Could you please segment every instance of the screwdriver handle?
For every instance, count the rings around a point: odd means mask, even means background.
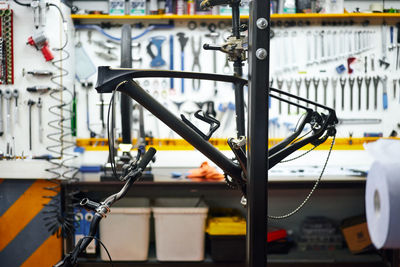
[[[397,30],[397,44],[400,44],[400,23],[398,23],[396,24]]]
[[[388,99],[387,94],[385,91],[383,94],[383,108],[385,111],[388,107]]]

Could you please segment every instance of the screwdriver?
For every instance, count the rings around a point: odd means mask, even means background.
[[[27,87],[27,91],[30,92],[34,92],[45,93],[51,90],[51,88],[47,86],[34,86],[32,87]]]
[[[23,69],[22,72],[23,76],[25,76],[25,74],[29,74],[33,76],[52,76],[53,74],[53,72],[46,70],[39,70],[25,71],[25,69]]]

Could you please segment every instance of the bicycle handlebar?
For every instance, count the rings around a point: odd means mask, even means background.
[[[73,267],[77,260],[79,254],[89,245],[96,233],[98,225],[101,219],[109,212],[109,208],[117,201],[125,196],[129,189],[137,179],[141,177],[143,171],[152,159],[156,153],[156,149],[150,147],[142,157],[138,164],[136,169],[127,174],[124,179],[126,182],[123,187],[119,192],[112,195],[107,198],[101,203],[97,203],[86,198],[81,201],[81,205],[87,209],[96,211],[92,221],[90,227],[89,235],[79,240],[78,244],[75,247],[72,252],[68,254],[59,262],[52,267]]]

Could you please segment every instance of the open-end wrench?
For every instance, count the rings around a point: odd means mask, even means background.
[[[302,80],[302,78],[298,78],[300,79],[295,79],[295,83],[297,96],[300,96],[300,91]],[[299,108],[297,105],[297,109],[296,111],[298,115],[299,113]],[[299,103],[299,100],[297,100],[297,103]]]
[[[372,72],[375,71],[374,66],[375,59],[375,55],[373,54],[370,55],[371,65],[371,70]]]
[[[42,102],[40,96],[38,99],[37,105],[38,111],[38,115],[39,131],[39,142],[42,143],[43,141],[43,133],[42,116]]]
[[[347,79],[346,81],[346,78],[340,78],[340,82],[342,93],[342,98],[341,101],[342,99],[341,107],[342,105],[342,110],[344,110],[344,91]]]
[[[366,91],[366,109],[369,110],[369,89],[371,81],[372,78],[368,76],[365,77]]]
[[[11,90],[7,89],[6,89],[4,94],[4,98],[6,101],[6,122],[7,124],[6,133],[9,138],[11,135],[11,104],[12,94]]]
[[[217,32],[210,32],[205,35],[206,37],[211,38],[213,46],[217,44],[217,39],[219,38],[220,34]],[[217,73],[217,63],[216,54],[216,50],[213,50],[213,73]],[[214,94],[215,96],[218,92],[217,81],[214,81]]]
[[[2,110],[3,94],[1,88],[0,91],[0,136],[2,136],[4,131],[3,126],[3,117]]]
[[[320,80],[320,78],[313,78],[312,81],[313,79],[313,83],[315,91],[315,99],[314,97],[315,102],[318,102],[318,88]],[[315,109],[317,109],[317,106],[315,106]]]
[[[33,100],[29,99],[27,103],[27,104],[29,107],[29,146],[31,152],[32,149],[32,106],[36,103]]]
[[[397,98],[396,97],[396,91],[397,83],[397,79],[393,79],[393,99]]]
[[[280,90],[282,89],[284,80],[282,79],[277,78],[277,83],[279,91]],[[278,109],[280,115],[282,112],[282,105],[280,100],[278,104]],[[281,96],[280,92],[279,95],[278,93],[279,97]]]
[[[18,124],[19,120],[19,116],[18,111],[19,113],[18,105],[19,91],[16,89],[14,89],[13,92],[13,96],[15,100],[14,113],[14,123],[17,124]]]
[[[286,29],[283,33],[283,39],[282,37],[283,43],[283,49],[285,52],[283,54],[283,59],[284,63],[283,65],[283,69],[286,70],[290,69],[289,65],[289,56],[288,54],[290,50],[289,51],[289,46],[288,44],[290,40],[288,31]]]
[[[332,59],[337,59],[338,57],[336,42],[337,38],[337,32],[335,29],[332,33]]]
[[[325,39],[324,41],[325,36],[325,32],[323,29],[320,33],[321,47],[321,62],[325,62],[326,61],[325,54]]]
[[[201,69],[199,57],[201,51],[201,47],[202,39],[200,35],[198,43],[198,48],[196,51],[194,36],[191,37],[191,41],[193,60],[192,71],[196,71],[201,72]],[[200,89],[201,80],[198,80],[192,79],[192,84],[193,90],[197,91],[201,90]]]
[[[312,57],[311,54],[311,48],[312,50],[311,43],[311,39],[312,35],[311,31],[307,31],[306,35],[307,51],[307,61],[306,65],[312,65],[313,63],[313,61],[311,57]]]
[[[291,88],[293,83],[293,79],[291,78],[287,80],[286,79],[287,91],[289,93],[291,93]],[[288,102],[288,116],[290,113],[290,105]]]
[[[379,80],[379,76],[375,76],[373,77],[374,91],[374,109],[377,110],[377,94],[380,78]]]
[[[306,90],[306,99],[309,99],[309,90],[311,82],[311,78],[304,78]],[[309,106],[308,102],[307,104],[307,108]]]
[[[331,50],[332,44],[332,37],[331,32],[329,29],[326,33],[327,48],[326,55],[327,53],[326,59],[327,61],[331,60],[332,54],[331,52],[332,48]]]
[[[329,78],[324,78],[323,80],[322,78],[323,90],[324,95],[323,97],[324,105],[326,105],[327,101],[327,88],[329,80]]]
[[[313,63],[318,63],[318,52],[317,50],[318,46],[317,42],[318,44],[318,38],[319,34],[318,31],[315,31],[314,34],[314,48],[313,46],[314,52],[314,58]]]
[[[382,83],[383,92],[382,96],[383,102],[383,108],[385,111],[388,107],[388,103],[387,88],[387,81],[388,79],[386,75],[382,77],[380,77],[380,79]]]
[[[353,110],[353,88],[355,80],[355,78],[349,77],[348,80],[349,80],[350,94],[350,110]]]
[[[189,39],[188,37],[185,37],[185,33],[181,32],[177,33],[179,44],[180,42],[181,52],[181,71],[184,71],[184,50],[187,43]],[[184,87],[184,80],[182,77],[181,82],[181,93],[183,94],[185,90]]]
[[[331,82],[333,91],[333,108],[336,109],[336,91],[338,78],[331,78]]]
[[[361,110],[361,92],[363,80],[363,77],[357,77],[358,93],[358,110]]]

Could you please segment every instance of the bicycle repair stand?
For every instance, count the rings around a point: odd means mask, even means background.
[[[248,135],[249,137],[247,149],[247,169],[248,173],[247,190],[247,264],[250,267],[259,267],[267,265],[267,241],[268,179],[268,121],[269,117],[268,113],[269,71],[269,57],[270,51],[269,46],[270,26],[270,0],[254,0],[250,2],[249,31],[249,37],[248,41],[249,51],[249,63],[248,124]]]

